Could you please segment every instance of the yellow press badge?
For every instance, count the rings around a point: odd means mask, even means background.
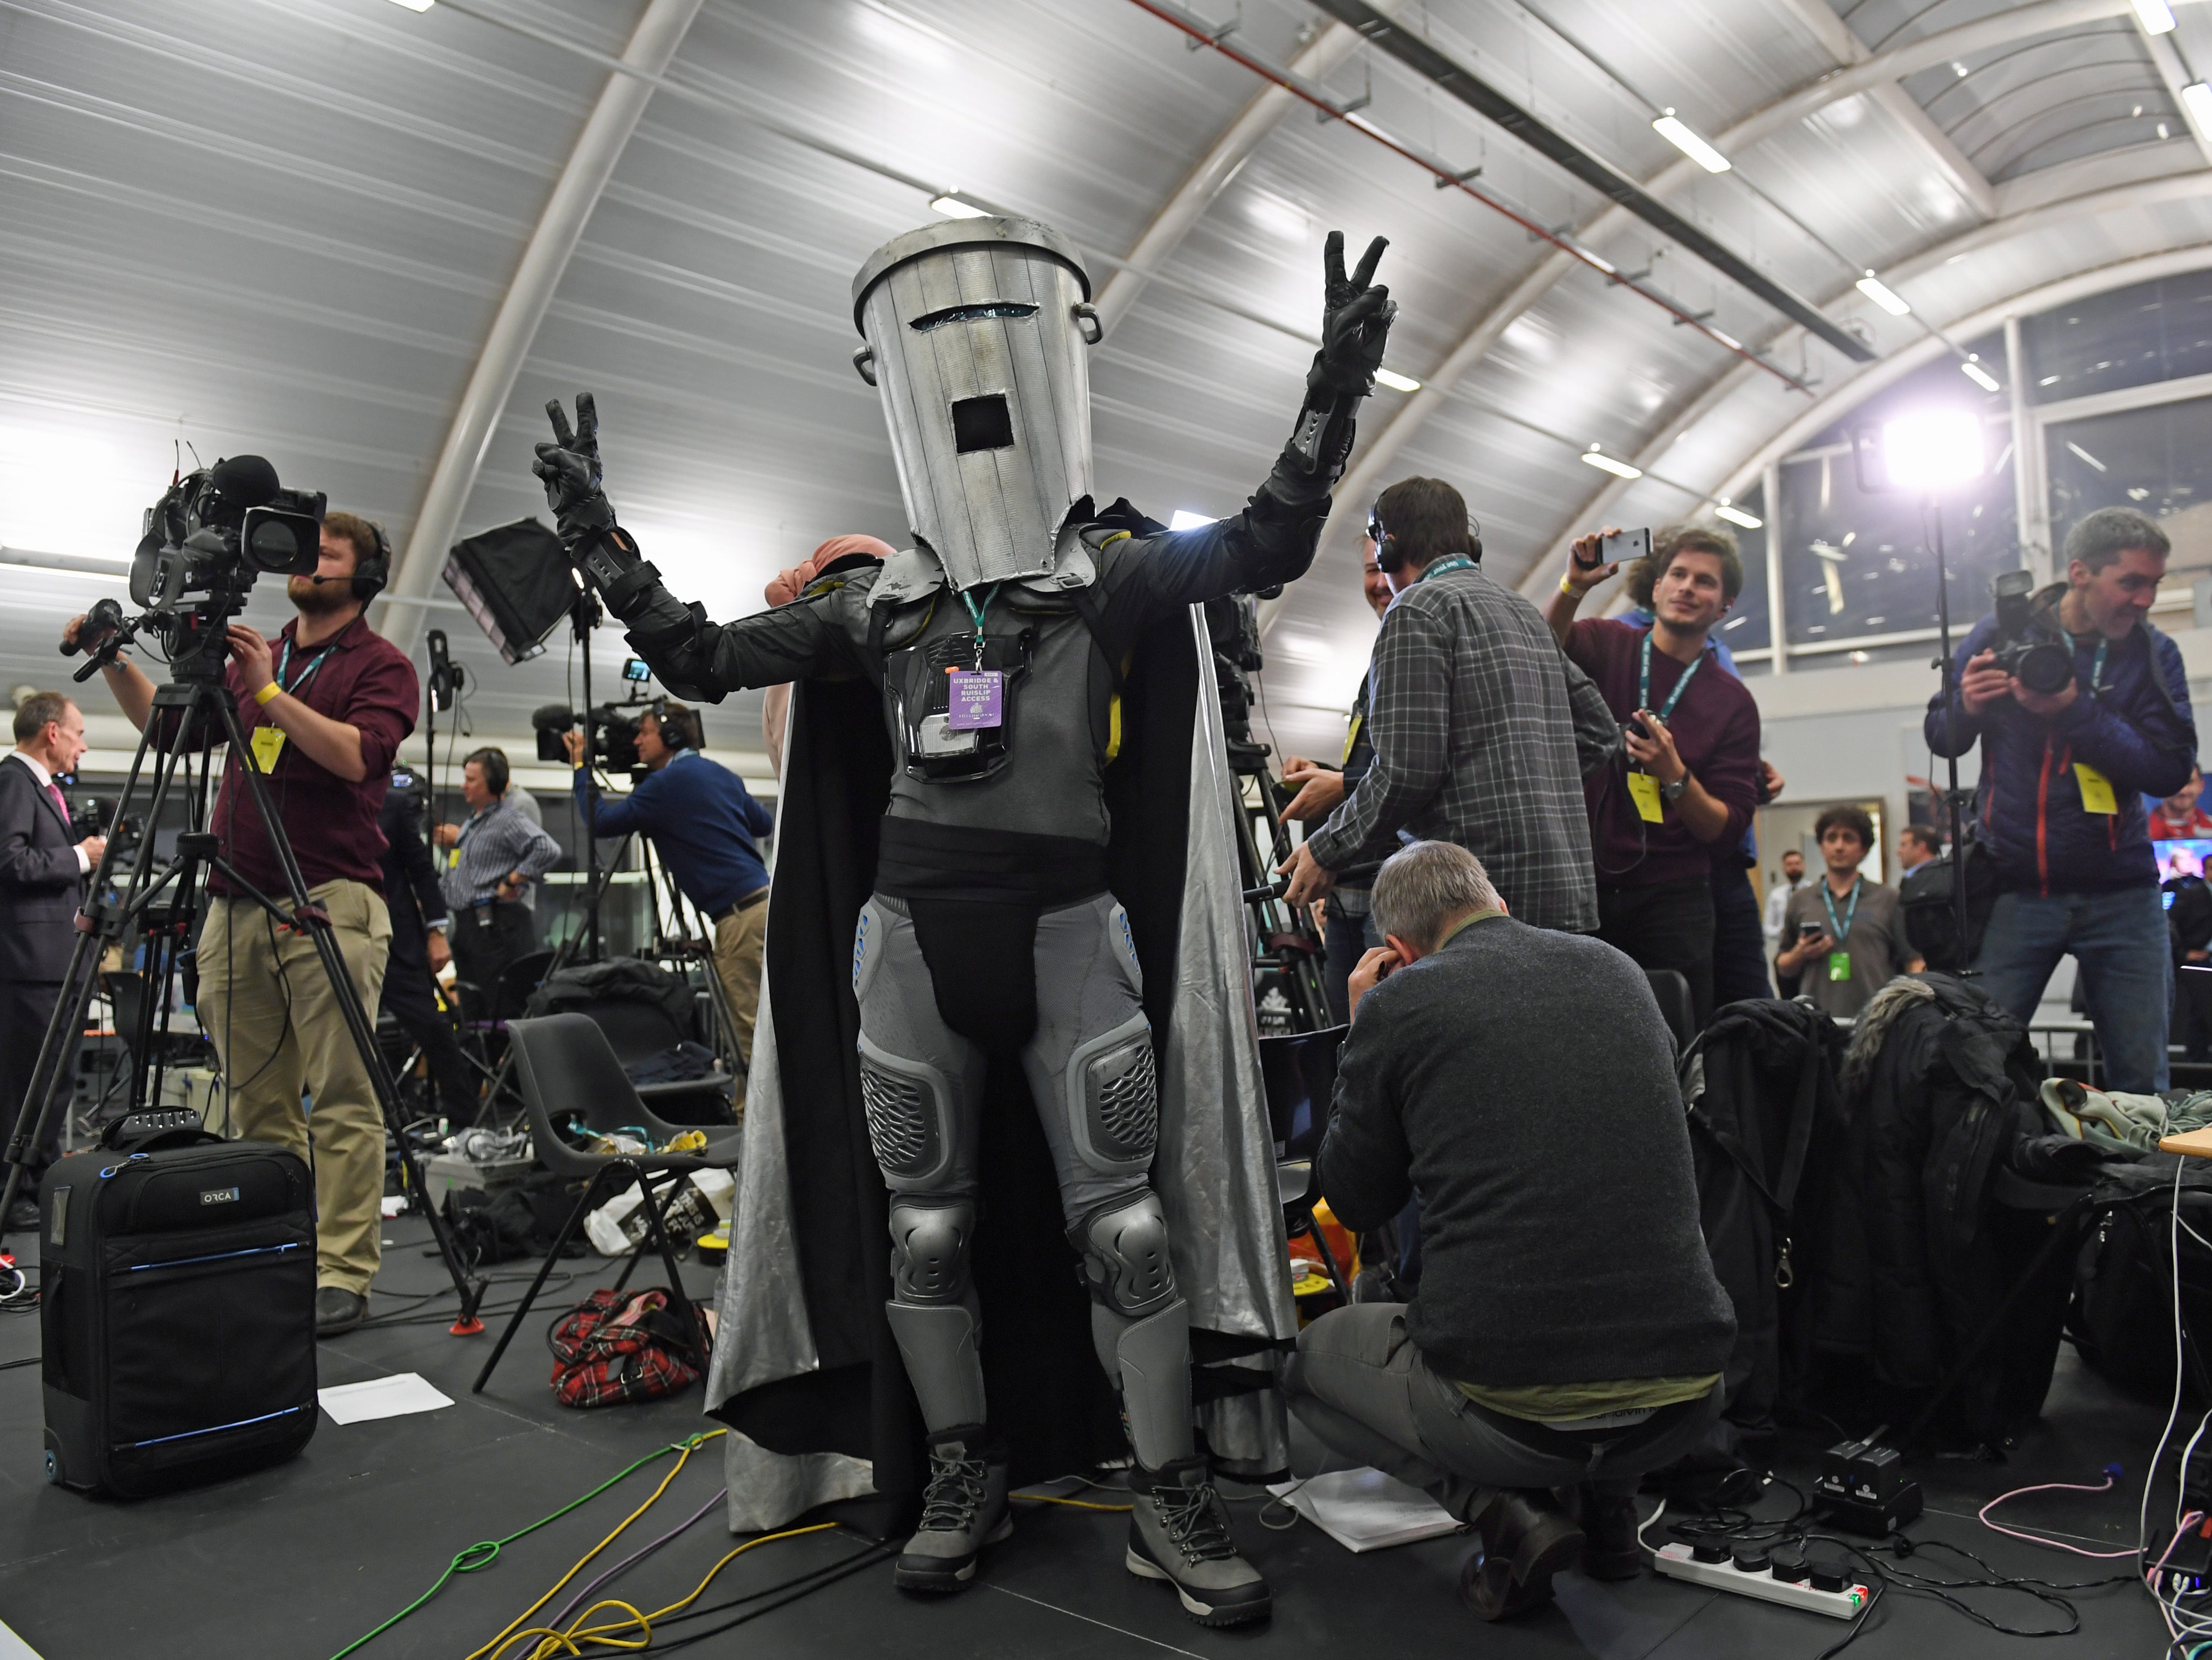
[[[1656,777],[1647,774],[1632,772],[1626,775],[1631,794],[1640,818],[1650,823],[1663,823],[1662,800],[1659,783]]]
[[[2118,811],[2113,787],[2110,781],[2099,771],[2085,763],[2076,762],[2073,767],[2078,781],[2084,812],[2092,814],[2110,815]]]
[[[251,748],[256,769],[264,775],[270,774],[286,743],[286,734],[282,728],[270,725],[264,725],[255,729],[251,735]]]

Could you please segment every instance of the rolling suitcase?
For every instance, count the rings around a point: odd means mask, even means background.
[[[47,1479],[67,1487],[133,1498],[221,1478],[295,1456],[313,1434],[318,1409],[314,1336],[315,1242],[312,1176],[297,1155],[269,1143],[222,1140],[191,1127],[189,1115],[161,1112],[124,1121],[114,1145],[71,1152],[51,1165],[41,1185],[41,1327]]]

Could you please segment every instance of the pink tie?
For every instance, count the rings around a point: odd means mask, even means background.
[[[70,816],[65,799],[58,786],[50,781],[47,787],[60,813],[65,827],[70,825]]]

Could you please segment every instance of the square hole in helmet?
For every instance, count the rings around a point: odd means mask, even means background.
[[[990,394],[956,400],[951,406],[957,453],[960,453],[1013,447],[1011,417],[1006,398],[1002,394]]]

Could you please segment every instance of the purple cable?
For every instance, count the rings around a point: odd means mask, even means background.
[[[574,1595],[561,1610],[545,1621],[548,1626],[558,1628],[574,1609],[603,1584],[644,1558],[675,1539],[702,1519],[727,1496],[726,1487],[715,1494],[690,1518],[607,1570]]]

